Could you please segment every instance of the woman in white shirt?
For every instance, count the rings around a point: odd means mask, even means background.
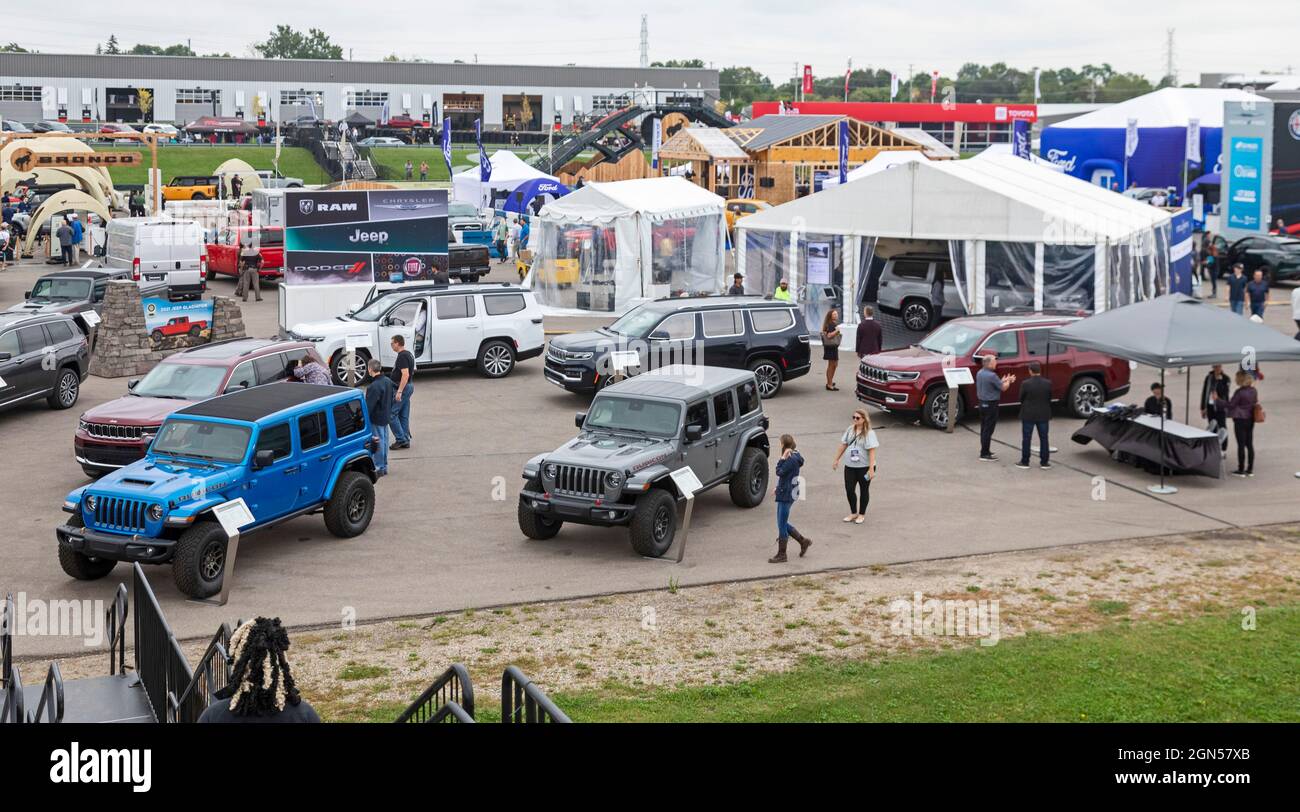
[[[844,480],[851,513],[843,518],[844,522],[864,523],[869,499],[869,487],[876,470],[876,453],[879,443],[871,426],[869,416],[863,408],[853,412],[852,425],[844,432],[832,467],[834,471],[844,461]]]

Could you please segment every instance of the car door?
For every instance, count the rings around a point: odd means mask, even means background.
[[[1028,373],[1027,368],[1028,360],[1025,356],[1021,346],[1020,331],[1012,329],[998,331],[987,337],[975,354],[978,359],[991,353],[995,354],[998,360],[996,372],[1000,378],[1011,373],[1016,379],[1003,391],[1000,402],[1004,405],[1018,403],[1020,385]]]
[[[1072,373],[1073,355],[1067,346],[1048,341],[1051,328],[1045,327],[1025,330],[1024,335],[1026,362],[1037,362],[1041,365],[1042,373],[1050,382],[1052,400],[1058,400],[1064,398],[1070,383]]]
[[[257,385],[257,377],[253,361],[246,361],[239,364],[234,370],[228,380],[223,393],[238,391],[243,388],[250,388]]]
[[[703,361],[705,365],[733,368],[740,368],[744,366],[746,346],[743,314],[738,310],[711,310],[701,312]]]
[[[290,378],[289,368],[291,361],[286,353],[275,353],[258,358],[253,362],[256,378],[256,385],[262,385],[284,381]]]
[[[712,429],[709,400],[706,398],[687,405],[684,427],[694,425],[701,426],[702,437],[694,442],[688,442],[685,438],[685,429],[683,429],[683,445],[687,464],[703,483],[708,483],[713,477],[712,473],[716,468],[716,452],[717,438]]]
[[[376,350],[384,367],[390,367],[396,362],[396,355],[391,346],[392,339],[396,336],[402,336],[406,349],[410,350],[418,361],[422,360],[416,348],[417,336],[423,334],[427,320],[427,298],[420,297],[405,300],[390,309],[379,322]]]
[[[298,475],[300,480],[295,509],[304,509],[322,501],[324,489],[333,470],[334,456],[330,442],[329,424],[324,410],[304,414],[297,418],[296,425],[298,440],[300,471]]]
[[[647,363],[643,365],[644,369],[649,370],[678,363],[693,363],[693,342],[697,335],[696,314],[692,312],[671,314],[661,321],[649,334]]]
[[[452,363],[469,361],[477,357],[482,331],[481,316],[477,309],[476,296],[469,295],[439,295],[432,297],[434,304],[434,317],[428,337],[428,357],[434,363]]]
[[[715,456],[714,478],[720,478],[730,473],[731,464],[736,452],[739,439],[739,422],[737,414],[737,405],[731,389],[713,396],[712,402],[716,442],[714,446]]]
[[[273,451],[273,460],[268,467],[252,470],[252,477],[246,498],[257,521],[262,522],[288,513],[296,506],[301,486],[301,465],[295,454],[290,421],[286,421],[260,427],[255,445],[254,459],[259,451]]]
[[[54,387],[55,369],[45,370],[43,362],[49,347],[43,328],[39,324],[19,328],[14,331],[18,352],[12,353],[10,361],[0,365],[0,377],[4,378],[6,385],[3,391],[10,398],[24,397],[47,392]]]

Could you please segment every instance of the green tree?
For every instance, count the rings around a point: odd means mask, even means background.
[[[721,99],[730,110],[737,112],[757,99],[771,98],[774,91],[771,79],[751,67],[743,66],[734,66],[721,69],[719,73],[719,91]]]
[[[164,47],[160,46],[142,43],[138,43],[132,47],[128,53],[138,55],[190,56],[196,56],[195,52],[188,46],[184,44],[177,44]]]
[[[118,41],[115,35],[110,35],[110,36],[105,46],[103,52],[112,55],[120,54],[121,50],[119,46]]]
[[[675,68],[705,68],[704,60],[699,59],[675,60],[655,61],[650,63],[650,67]]]
[[[0,52],[13,53],[29,53],[31,52],[14,41],[6,45],[0,46]]]
[[[333,43],[325,33],[315,28],[308,29],[306,33],[300,32],[287,25],[277,25],[265,42],[257,43],[253,47],[265,58],[298,59],[343,59],[343,48]]]

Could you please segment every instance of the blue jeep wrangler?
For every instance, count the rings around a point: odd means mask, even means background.
[[[307,513],[322,512],[329,532],[340,537],[354,537],[366,531],[374,512],[376,473],[371,430],[362,391],[298,383],[283,383],[244,390],[199,403],[173,413],[161,426],[145,457],[69,494],[62,507],[71,519],[56,529],[60,565],[72,577],[86,581],[105,577],[119,560],[172,565],[174,580],[181,593],[204,598],[220,591],[225,570],[227,536],[210,512],[216,506],[242,496],[255,520],[241,530],[241,536]]]

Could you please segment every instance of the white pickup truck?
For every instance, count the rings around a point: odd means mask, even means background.
[[[284,188],[301,188],[305,185],[303,179],[294,177],[276,176],[274,172],[270,170],[257,170],[257,174],[261,181],[263,188],[275,189]]]

